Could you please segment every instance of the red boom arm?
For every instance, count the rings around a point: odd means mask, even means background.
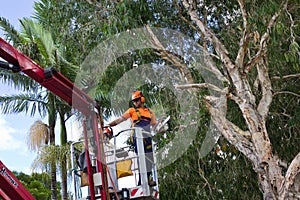
[[[81,90],[59,72],[52,68],[48,69],[45,69],[41,67],[29,58],[20,52],[5,41],[0,37],[0,56],[4,59],[9,63],[14,65],[13,71],[21,71],[42,85],[65,101],[74,108],[80,111],[84,115],[88,116],[92,113],[94,108],[96,104],[94,100],[89,96]]]
[[[4,198],[5,199],[22,200],[26,199],[27,200],[35,200],[35,199],[25,188],[20,182],[8,168],[0,161],[0,187],[1,185],[0,192],[0,197]]]
[[[72,82],[65,77],[59,72],[52,68],[48,69],[43,68],[26,56],[13,47],[8,43],[1,38],[0,39],[0,56],[9,63],[0,61],[0,67],[12,70],[12,71],[17,72],[21,71],[36,81],[66,102],[71,106],[79,111],[88,118],[89,118],[93,124],[94,137],[96,141],[97,147],[97,167],[102,176],[102,183],[105,183],[102,162],[101,153],[102,151],[100,147],[100,139],[98,130],[97,117],[95,111],[96,106],[96,102],[89,96],[81,90]],[[107,191],[107,186],[103,184],[101,192],[101,199],[107,199],[107,195],[105,191]],[[94,184],[90,183],[91,200],[95,200],[94,188]],[[89,176],[93,176],[90,173]],[[85,148],[88,149],[87,145]]]

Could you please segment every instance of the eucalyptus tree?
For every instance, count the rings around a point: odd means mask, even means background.
[[[215,22],[224,21],[224,29],[227,24],[227,30],[219,32],[222,27],[209,24],[201,14],[208,10],[209,4],[198,5],[182,0],[180,10],[186,13],[189,20],[193,22],[195,30],[202,34],[204,41],[212,48],[212,52],[221,64],[222,68],[215,66],[212,70],[221,72],[221,78],[229,86],[219,90],[221,96],[206,96],[206,104],[216,127],[225,138],[252,163],[253,169],[257,174],[258,183],[264,199],[281,199],[292,198],[298,195],[299,191],[292,187],[299,172],[299,147],[293,145],[282,149],[292,148],[293,155],[287,156],[286,152],[281,152],[285,157],[279,157],[279,151],[271,145],[280,141],[270,139],[275,136],[269,134],[275,132],[274,127],[273,119],[282,118],[284,113],[272,107],[273,99],[282,98],[294,103],[291,107],[296,108],[299,101],[298,91],[292,88],[299,85],[295,82],[290,82],[280,86],[276,81],[285,78],[299,78],[299,66],[296,61],[299,48],[296,36],[300,29],[295,24],[298,19],[294,12],[299,9],[295,1],[268,1],[259,3],[247,1],[238,1],[231,13],[225,2],[209,9],[226,11],[226,13],[214,18]],[[230,100],[235,103],[243,122],[237,123],[225,113]],[[208,86],[200,83],[185,86],[204,88]],[[291,120],[295,117],[294,112],[289,108],[289,115]],[[290,124],[293,130],[299,130],[297,124]],[[224,106],[225,111],[215,106],[218,105]],[[280,29],[284,25],[288,31]],[[276,123],[279,130],[281,123]],[[283,133],[277,130],[276,134]],[[278,49],[272,49],[275,45]],[[282,77],[276,78],[276,74]],[[278,94],[284,94],[281,98]],[[292,95],[288,98],[286,94]],[[285,48],[289,46],[289,51]],[[271,112],[276,110],[276,114]],[[288,158],[288,163],[284,162]],[[285,57],[280,56],[283,53]],[[223,34],[226,38],[222,38]]]

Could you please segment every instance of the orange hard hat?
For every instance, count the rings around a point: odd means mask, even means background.
[[[146,102],[145,101],[145,99],[143,93],[140,91],[138,90],[132,93],[132,99],[131,100],[139,99],[140,98],[142,103]]]

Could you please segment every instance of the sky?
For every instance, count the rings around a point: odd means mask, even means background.
[[[0,113],[0,160],[12,171],[14,170],[19,172],[21,171],[25,173],[30,174],[31,172],[30,168],[33,161],[36,156],[35,152],[31,152],[27,149],[26,138],[28,131],[35,120],[40,119],[39,116],[31,117],[29,115],[21,114],[4,115]],[[0,16],[6,18],[15,28],[19,30],[20,26],[19,19],[22,19],[24,17],[29,17],[33,14],[33,10],[34,0],[0,0],[1,3]],[[0,91],[1,95],[8,95],[18,93],[18,91],[14,91],[12,87],[4,84],[0,84]],[[1,30],[0,35],[4,40],[4,37],[2,36],[3,32]]]

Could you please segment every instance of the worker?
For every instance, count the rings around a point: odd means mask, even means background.
[[[153,111],[149,108],[145,106],[145,98],[142,92],[140,91],[134,91],[132,94],[131,102],[132,101],[134,107],[129,108],[123,115],[108,124],[110,126],[114,126],[130,118],[131,118],[133,127],[140,127],[144,129],[146,131],[150,133],[151,127],[153,127],[156,123],[156,119]],[[146,136],[143,132],[144,150],[144,151],[146,159],[146,167],[147,171],[148,183],[151,186],[155,186],[156,182],[150,179],[153,160],[152,138],[148,136]],[[135,131],[132,136],[131,136],[135,151],[135,153],[138,153],[137,146]],[[141,185],[141,181],[140,172],[139,174],[139,178],[138,185]]]

